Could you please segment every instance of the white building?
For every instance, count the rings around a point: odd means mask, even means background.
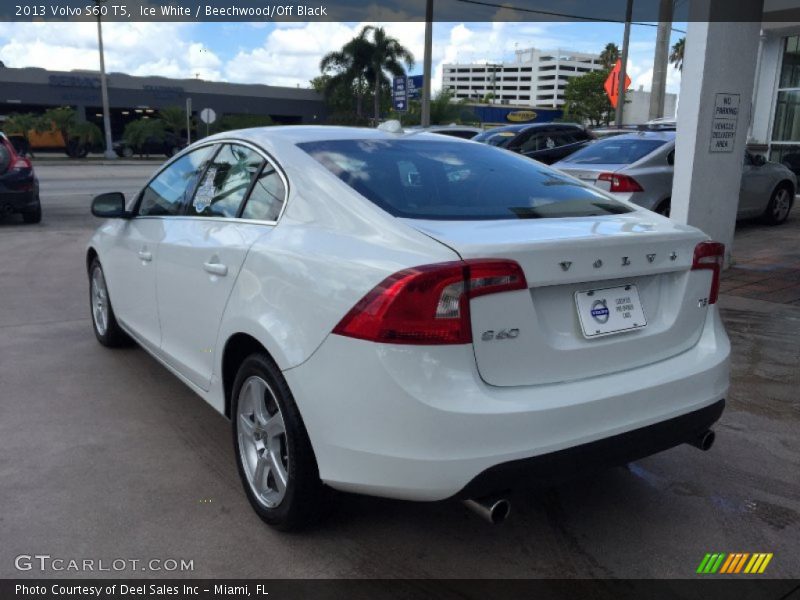
[[[457,99],[481,99],[491,93],[495,103],[558,108],[564,104],[564,89],[569,79],[594,71],[603,69],[599,55],[562,50],[542,50],[532,48],[516,51],[515,62],[472,64],[444,64],[442,87],[453,92]]]

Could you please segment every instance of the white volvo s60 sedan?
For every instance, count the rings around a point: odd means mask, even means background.
[[[351,128],[291,126],[242,130],[202,139],[166,163],[134,199],[110,192],[94,199],[92,213],[106,219],[91,239],[86,255],[94,330],[99,342],[110,347],[134,340],[232,422],[233,441],[244,490],[257,513],[267,522],[285,530],[311,523],[325,506],[328,489],[421,501],[463,498],[496,520],[508,506],[497,500],[505,490],[547,484],[605,466],[621,464],[685,443],[707,449],[714,439],[710,428],[721,414],[729,382],[729,344],[716,304],[723,248],[692,227],[680,225],[519,155],[476,143],[434,135]]]

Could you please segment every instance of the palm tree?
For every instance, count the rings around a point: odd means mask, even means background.
[[[383,27],[365,26],[360,35],[364,35],[368,32],[372,32],[372,44],[373,48],[370,62],[373,87],[374,115],[376,122],[380,117],[380,96],[382,87],[391,84],[384,72],[388,72],[393,76],[397,77],[406,75],[406,68],[411,69],[414,64],[414,55],[395,38],[388,35]]]
[[[345,88],[349,90],[355,90],[356,102],[356,113],[358,117],[362,117],[363,97],[367,81],[371,80],[371,60],[373,52],[373,44],[366,38],[367,28],[365,27],[360,34],[343,46],[341,50],[330,52],[323,57],[320,63],[320,69],[323,74],[331,73],[325,84],[325,95],[330,96],[338,89]]]
[[[25,145],[27,154],[33,157],[33,153],[31,149],[30,134],[39,128],[40,117],[32,113],[13,113],[7,119],[4,124],[7,133],[12,134],[17,134],[23,138]]]
[[[159,119],[163,122],[165,129],[179,135],[186,130],[186,125],[187,121],[184,109],[178,106],[170,106],[164,108],[159,111]]]
[[[676,68],[682,72],[683,63],[684,59],[685,37],[683,37],[675,43],[672,47],[671,52],[669,56],[669,62]]]
[[[600,60],[606,70],[610,70],[614,65],[620,56],[620,51],[618,46],[613,43],[608,43],[600,54]]]

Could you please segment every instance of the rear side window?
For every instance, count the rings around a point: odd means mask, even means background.
[[[286,190],[283,181],[275,169],[267,162],[257,179],[241,215],[242,218],[270,221],[276,221],[279,215],[285,200]]]
[[[465,144],[446,140],[428,141],[408,139],[391,140],[340,140],[303,143],[298,146],[354,190],[394,216],[420,219],[465,220],[518,219],[620,214],[630,212],[629,208],[598,191],[527,158],[480,144]]]
[[[198,178],[212,149],[209,145],[187,154],[174,162],[153,179],[143,192],[139,206],[138,215],[143,216],[163,216],[178,215],[182,213],[183,207],[194,190]]]
[[[564,159],[564,162],[579,164],[631,164],[645,157],[665,144],[666,140],[631,138],[612,137],[592,144],[578,151]]]
[[[264,162],[263,158],[256,152],[247,147],[233,144],[225,144],[210,163],[195,194],[188,212],[190,216],[236,217],[240,206],[253,180]]]

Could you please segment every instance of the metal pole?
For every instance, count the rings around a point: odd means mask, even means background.
[[[669,47],[673,10],[673,0],[660,0],[659,13],[659,20],[654,58],[653,73],[649,111],[649,120],[664,117],[666,79],[667,77]]]
[[[424,128],[430,125],[430,114],[432,63],[432,33],[433,11],[433,0],[426,0],[426,14],[424,48],[423,77],[423,85],[421,103],[421,124]]]
[[[619,74],[618,101],[615,114],[615,124],[618,128],[623,122],[623,109],[625,102],[625,87],[627,60],[628,56],[630,32],[632,16],[633,0],[628,0],[627,2],[623,43],[621,58],[621,69]]]
[[[94,0],[98,11],[97,15],[98,33],[98,42],[100,62],[101,90],[105,139],[105,151],[104,155],[106,159],[116,159],[117,157],[113,149],[113,144],[110,121],[110,112],[108,94],[107,81],[105,69],[104,52],[102,33],[101,16],[100,12],[102,5],[108,0]]]
[[[187,145],[191,144],[191,120],[192,102],[191,98],[186,98],[186,119],[187,141]]]

